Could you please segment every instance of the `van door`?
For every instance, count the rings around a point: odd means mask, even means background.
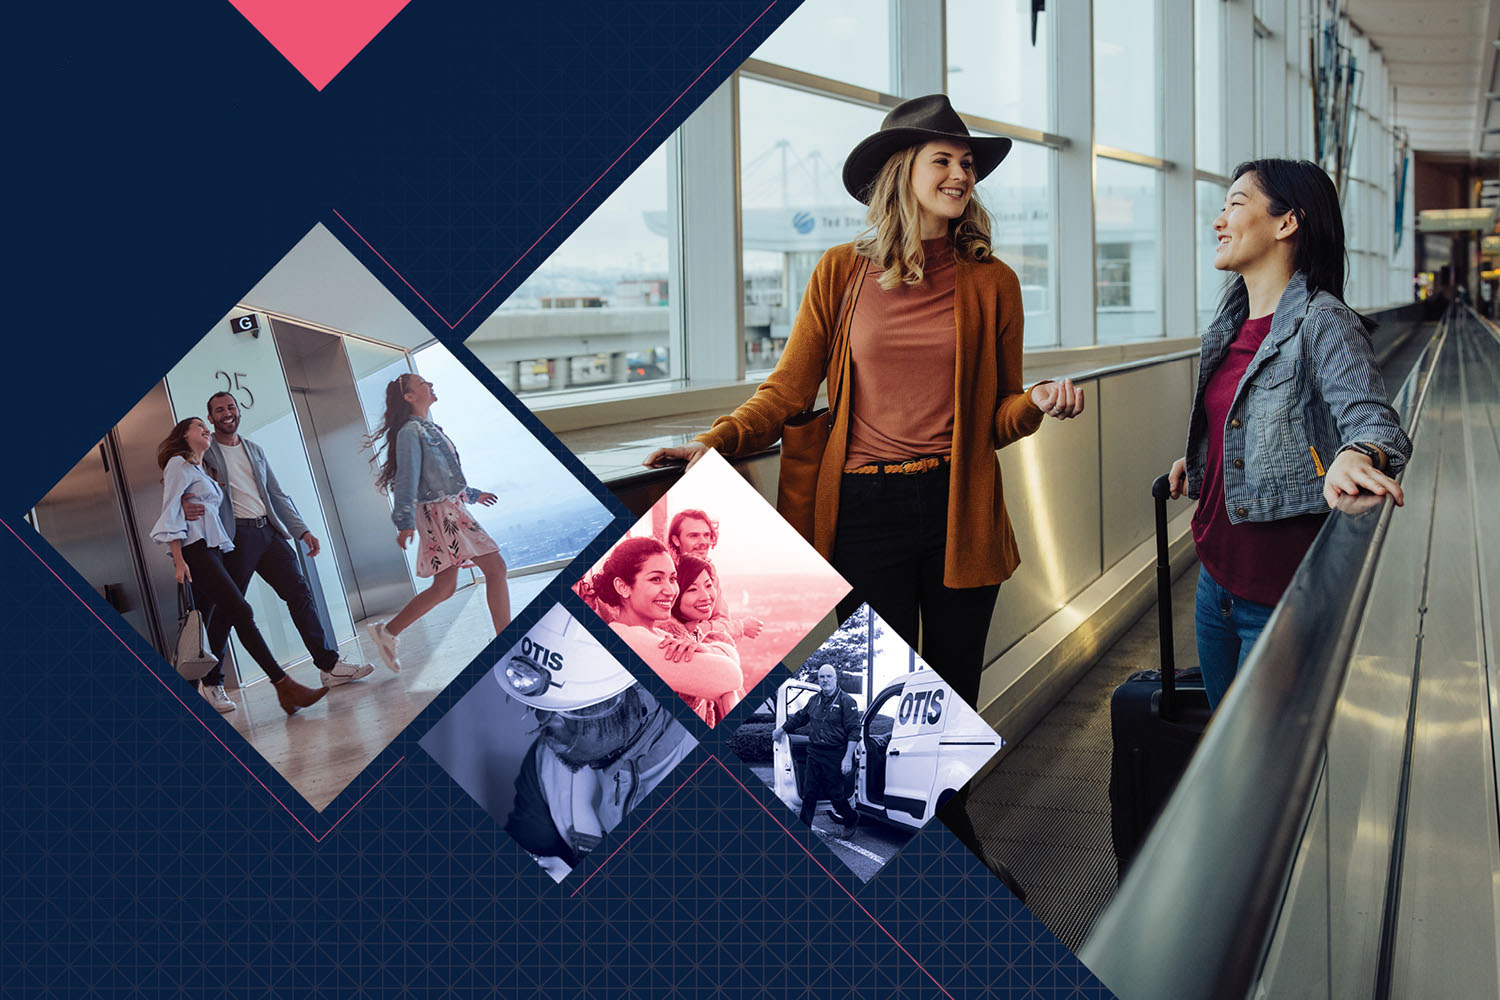
[[[859,801],[883,811],[887,784],[888,753],[895,725],[900,695],[904,687],[904,681],[887,686],[876,695],[862,722]]]
[[[929,673],[929,681],[918,683],[908,682],[898,699],[887,758],[885,805],[888,818],[919,826],[929,817],[932,806],[931,799],[939,761],[939,738],[947,723],[950,707],[956,700],[951,688]]]
[[[782,740],[773,742],[773,792],[793,809],[800,809],[802,801],[802,790],[804,786],[808,737],[800,733],[786,733]],[[776,698],[776,727],[783,727],[789,715],[801,709],[818,690],[816,686],[797,681],[787,681],[779,688]]]

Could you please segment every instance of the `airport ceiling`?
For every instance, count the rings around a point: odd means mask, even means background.
[[[1413,150],[1473,156],[1500,156],[1500,70],[1496,67],[1500,49],[1500,0],[1344,0],[1343,7],[1352,21],[1381,51],[1396,91],[1394,123],[1409,130]]]

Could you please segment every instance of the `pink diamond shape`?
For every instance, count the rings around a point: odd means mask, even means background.
[[[233,6],[303,75],[320,91],[406,6],[409,0],[230,0]]]

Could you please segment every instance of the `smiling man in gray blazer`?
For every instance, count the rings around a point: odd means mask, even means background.
[[[286,604],[292,620],[322,676],[323,685],[330,688],[365,677],[373,671],[372,665],[344,662],[320,623],[311,591],[300,569],[290,543],[293,538],[307,543],[310,557],[319,554],[320,542],[307,527],[290,498],[283,492],[261,448],[239,434],[240,413],[236,399],[229,391],[211,395],[207,407],[214,437],[206,457],[223,492],[223,501],[214,515],[220,518],[235,547],[224,556],[225,567],[242,592],[257,572]],[[223,659],[200,683],[200,692],[221,713],[233,712],[237,706],[223,691]],[[192,520],[203,514],[203,506],[184,502],[184,513]]]

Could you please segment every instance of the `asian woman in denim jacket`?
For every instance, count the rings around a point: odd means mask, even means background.
[[[376,483],[381,492],[393,493],[393,520],[401,549],[420,534],[416,575],[433,578],[433,585],[413,597],[397,614],[384,623],[372,623],[365,628],[388,668],[398,672],[397,636],[419,618],[455,593],[459,568],[476,567],[484,574],[488,608],[497,634],[510,623],[507,567],[495,542],[466,511],[466,504],[494,505],[498,496],[478,490],[466,484],[455,446],[439,426],[429,419],[429,410],[437,398],[432,383],[414,373],[406,373],[387,384],[384,422],[367,441],[367,447],[383,443],[384,458],[379,466]]]
[[[1199,372],[1185,454],[1169,471],[1173,497],[1186,493],[1200,501],[1191,526],[1201,565],[1195,615],[1198,653],[1211,706],[1219,704],[1332,506],[1340,497],[1368,491],[1404,502],[1396,479],[1412,449],[1390,405],[1370,341],[1370,323],[1344,303],[1345,241],[1337,191],[1328,176],[1312,162],[1265,159],[1239,164],[1223,210],[1212,225],[1218,238],[1214,267],[1232,273],[1217,315],[1202,340]]]

